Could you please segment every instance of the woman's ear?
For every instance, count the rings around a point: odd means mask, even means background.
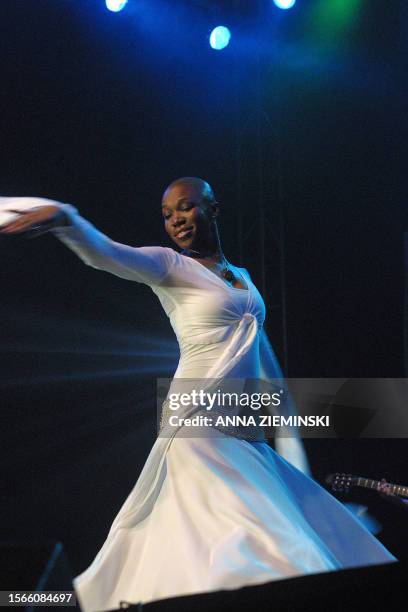
[[[216,218],[219,214],[219,202],[215,201],[211,203],[212,211],[212,218]]]

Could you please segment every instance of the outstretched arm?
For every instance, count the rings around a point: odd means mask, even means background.
[[[4,212],[14,212],[14,217],[6,225],[2,225],[0,231],[5,234],[20,233],[38,227],[52,232],[61,241],[73,251],[88,265],[98,269],[104,270],[123,278],[151,285],[160,284],[173,264],[177,254],[171,248],[157,247],[132,247],[115,242],[101,232],[88,221],[79,215],[77,209],[70,205],[39,198],[0,198],[0,209]]]

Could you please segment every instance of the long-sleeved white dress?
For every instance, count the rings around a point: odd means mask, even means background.
[[[80,605],[85,612],[118,608],[121,601],[146,602],[178,595],[241,587],[304,574],[395,561],[394,557],[343,505],[306,474],[307,462],[298,441],[282,439],[279,454],[263,440],[245,439],[245,434],[220,434],[216,436],[185,437],[181,435],[158,436],[136,483],[112,524],[106,540],[93,562],[74,582]],[[70,205],[61,205],[69,217],[71,225],[53,229],[54,234],[87,264],[127,279],[148,284],[158,297],[176,334],[180,348],[180,360],[173,379],[193,379],[258,378],[266,368],[270,377],[281,375],[263,328],[265,309],[263,300],[245,269],[240,268],[249,289],[233,288],[200,263],[165,247],[130,247],[112,241],[84,219]],[[30,199],[31,206],[43,205],[43,200]],[[0,207],[6,207],[9,198],[0,198]]]

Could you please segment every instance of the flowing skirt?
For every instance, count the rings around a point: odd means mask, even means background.
[[[169,597],[223,589],[232,589],[305,574],[396,561],[383,545],[337,500],[318,484],[288,463],[265,442],[251,442],[222,434],[217,437],[157,439],[135,486],[113,523],[107,539],[91,566],[73,581],[83,612],[118,608],[121,600],[144,603]]]

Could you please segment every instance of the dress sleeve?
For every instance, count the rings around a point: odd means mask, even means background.
[[[74,252],[88,265],[101,270],[107,271],[122,278],[143,283],[152,286],[159,285],[169,272],[177,258],[177,253],[171,248],[157,246],[133,247],[117,243],[101,232],[88,221],[82,217],[74,206],[45,198],[31,197],[0,197],[0,223],[8,223],[19,214],[49,205],[56,206],[65,213],[66,225],[51,225],[44,224],[45,231],[50,231],[62,242]]]
[[[159,285],[169,272],[172,267],[177,256],[176,252],[171,248],[156,246],[133,247],[116,242],[101,232],[88,221],[79,215],[78,210],[68,204],[59,204],[61,208],[67,216],[68,224],[56,227],[51,230],[56,237],[81,258],[84,263],[97,269],[106,271],[125,279],[143,283],[152,286]]]

